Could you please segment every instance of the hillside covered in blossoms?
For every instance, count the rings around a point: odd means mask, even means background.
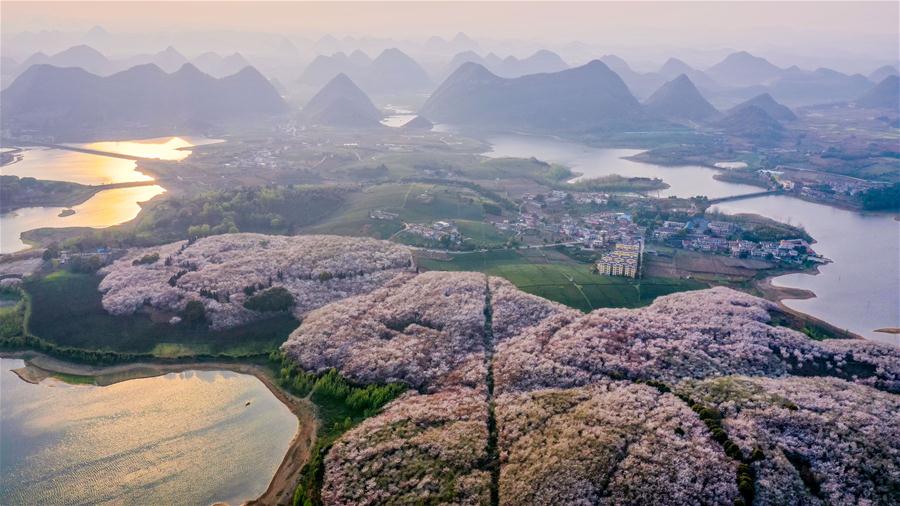
[[[664,296],[640,309],[601,308],[587,314],[521,291],[505,279],[472,272],[419,272],[409,248],[384,241],[333,236],[270,236],[255,234],[229,234],[130,251],[102,270],[102,306],[114,316],[145,312],[175,319],[199,310],[210,329],[226,329],[290,311],[301,322],[280,349],[299,386],[337,378],[359,389],[387,385],[401,396],[344,427],[316,458],[314,503],[341,505],[401,503],[518,504],[896,504],[900,485],[900,348],[865,340],[815,340],[784,325],[779,305],[723,287]]]
[[[309,371],[335,370],[353,382],[364,384],[401,382],[412,390],[343,435],[325,456],[321,497],[325,504],[382,504],[386,503],[501,504],[895,504],[900,488],[900,348],[857,340],[816,341],[774,322],[775,304],[725,288],[669,295],[642,309],[599,309],[586,315],[520,291],[502,279],[471,273],[428,273],[398,277],[377,290],[331,303],[310,312],[282,348],[290,359]]]
[[[334,236],[279,236],[243,233],[212,236],[191,242],[181,241],[157,247],[134,249],[100,272],[106,275],[100,285],[103,307],[112,315],[124,315],[148,308],[176,316],[192,301],[202,304],[206,319],[213,329],[229,328],[261,318],[269,307],[254,306],[251,300],[279,299],[266,293],[290,293],[283,306],[273,306],[272,310],[289,309],[298,317],[329,302],[370,291],[411,268],[412,260],[408,248],[384,241]]]

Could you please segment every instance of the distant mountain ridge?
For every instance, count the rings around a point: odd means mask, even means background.
[[[744,86],[765,83],[780,76],[784,70],[772,64],[767,60],[744,51],[729,54],[725,59],[706,70],[707,74],[720,83],[735,86]]]
[[[760,108],[767,114],[774,119],[778,121],[792,121],[797,119],[796,115],[787,107],[775,101],[773,97],[767,93],[763,93],[737,105],[728,111],[728,114],[738,113],[741,109],[752,106]]]
[[[468,62],[447,78],[425,103],[421,110],[422,115],[439,122],[542,131],[548,130],[586,132],[602,130],[615,130],[648,123],[648,117],[620,77],[600,61],[596,60],[582,66],[553,73],[528,75],[516,78],[504,78],[496,75],[480,64]]]
[[[651,113],[667,119],[678,120],[701,121],[717,115],[719,111],[707,101],[684,73],[666,83],[650,96],[644,103],[645,108]]]
[[[558,54],[551,51],[542,49],[525,58],[521,59],[511,55],[503,59],[490,52],[486,57],[482,57],[473,51],[466,51],[455,55],[445,69],[446,76],[450,75],[463,64],[468,62],[477,63],[485,67],[493,73],[501,77],[514,78],[529,74],[558,72],[570,67]]]
[[[764,110],[760,107],[755,105],[748,105],[729,112],[725,117],[716,123],[725,133],[750,140],[758,144],[773,144],[782,138],[784,130],[783,125],[773,118]]]
[[[307,103],[302,112],[308,122],[312,124],[336,127],[379,127],[382,115],[369,98],[346,74],[340,73],[331,80]]]
[[[154,64],[139,65],[106,77],[96,75],[79,68],[62,68],[49,65],[34,65],[19,76],[0,96],[4,128],[32,130],[62,138],[82,139],[108,132],[139,130],[154,131],[177,131],[201,129],[215,123],[254,119],[286,112],[287,105],[268,80],[252,67],[246,67],[238,73],[219,79],[209,76],[188,63],[173,73],[167,73]]]
[[[387,94],[428,91],[432,85],[431,79],[420,64],[399,49],[391,48],[383,50],[373,61],[362,51],[356,50],[349,56],[342,52],[338,52],[329,56],[319,55],[305,68],[299,79],[301,83],[313,86],[322,86],[340,74],[346,75],[367,92],[373,94]]]
[[[888,75],[872,89],[857,99],[855,103],[859,107],[891,109],[900,113],[900,78],[896,75]]]

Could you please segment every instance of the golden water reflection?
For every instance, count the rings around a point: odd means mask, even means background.
[[[105,141],[82,144],[71,144],[71,145],[94,150],[118,153],[145,158],[155,158],[165,160],[182,160],[191,154],[191,150],[181,149],[191,147],[220,142],[220,140],[200,137],[182,136],[180,137],[165,137],[139,140],[119,141]]]
[[[0,504],[211,504],[219,500],[233,504],[257,497],[265,491],[298,428],[298,419],[255,377],[228,372],[192,371],[153,378],[132,380],[105,387],[66,384],[51,379],[34,386],[18,379],[10,370],[24,365],[21,360],[1,359],[0,364],[2,399],[0,445],[0,466],[3,476]]]
[[[76,214],[64,217],[58,215],[66,208],[60,207],[40,207],[24,208],[0,215],[0,253],[4,254],[22,250],[28,247],[19,237],[22,232],[39,228],[83,227],[104,228],[128,221],[137,216],[141,208],[139,203],[147,201],[165,191],[161,186],[147,186],[116,189],[101,191],[85,202],[72,208]]]
[[[52,148],[31,147],[26,149],[22,160],[0,168],[0,174],[41,179],[74,182],[91,185],[152,180],[152,177],[137,171],[137,163],[131,160]],[[157,158],[167,160],[181,160],[190,155],[191,151],[182,148],[220,142],[221,140],[184,136],[125,141],[107,141],[68,145],[83,148],[148,158]]]
[[[131,220],[140,212],[139,202],[144,202],[166,191],[159,186],[148,186],[101,191],[80,205],[73,207],[75,214],[65,217],[58,216],[64,207],[40,207],[20,209],[0,216],[0,253],[9,253],[22,250],[28,247],[19,237],[22,232],[38,228],[81,227],[104,228]],[[31,147],[26,149],[21,160],[0,168],[0,174],[94,185],[139,181],[153,181],[152,177],[137,171],[137,163],[131,160],[52,148]],[[182,136],[123,141],[106,141],[68,145],[76,147],[149,158],[179,161],[190,155],[191,151],[183,148],[221,142],[221,140],[200,137]]]
[[[135,162],[131,160],[83,153],[58,149],[34,147],[26,149],[22,160],[0,168],[0,174],[48,180],[65,181],[93,185],[152,180],[153,178],[137,171]]]

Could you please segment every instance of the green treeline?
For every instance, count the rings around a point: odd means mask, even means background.
[[[69,242],[64,246],[87,251],[104,246],[149,246],[187,239],[227,233],[248,232],[275,234],[293,234],[300,228],[316,222],[337,210],[353,187],[332,185],[320,186],[293,185],[250,187],[212,191],[190,196],[174,196],[147,206],[133,224],[89,232]]]
[[[310,452],[310,458],[301,471],[301,477],[293,497],[293,505],[298,506],[321,505],[321,490],[324,474],[324,460],[327,453],[339,436],[366,418],[376,414],[383,406],[403,393],[408,387],[398,383],[379,385],[374,384],[363,386],[355,385],[349,382],[333,369],[321,375],[304,371],[282,352],[272,352],[270,359],[273,366],[277,371],[277,378],[280,386],[300,397],[308,397],[318,407],[321,426],[316,442]]]
[[[900,183],[895,183],[891,185],[879,188],[875,188],[862,192],[858,195],[858,199],[865,210],[900,210]]]

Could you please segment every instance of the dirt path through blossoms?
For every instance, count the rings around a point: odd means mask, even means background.
[[[485,276],[484,329],[484,357],[486,369],[486,378],[488,413],[487,469],[491,474],[491,483],[490,492],[491,506],[499,505],[499,488],[500,464],[498,443],[499,433],[495,412],[493,367],[494,355],[493,311],[489,277]]]
[[[25,382],[38,383],[56,373],[94,377],[97,385],[104,386],[135,379],[152,377],[191,370],[225,370],[256,377],[284,404],[298,417],[299,427],[281,463],[264,494],[245,504],[284,505],[290,504],[295,486],[299,479],[300,471],[309,458],[310,450],[314,443],[320,422],[316,415],[316,408],[308,399],[295,396],[278,387],[270,370],[262,365],[246,363],[220,362],[205,362],[170,364],[132,363],[103,367],[65,362],[46,355],[34,352],[19,352],[0,355],[5,358],[14,358],[26,360],[26,367],[13,371]]]

